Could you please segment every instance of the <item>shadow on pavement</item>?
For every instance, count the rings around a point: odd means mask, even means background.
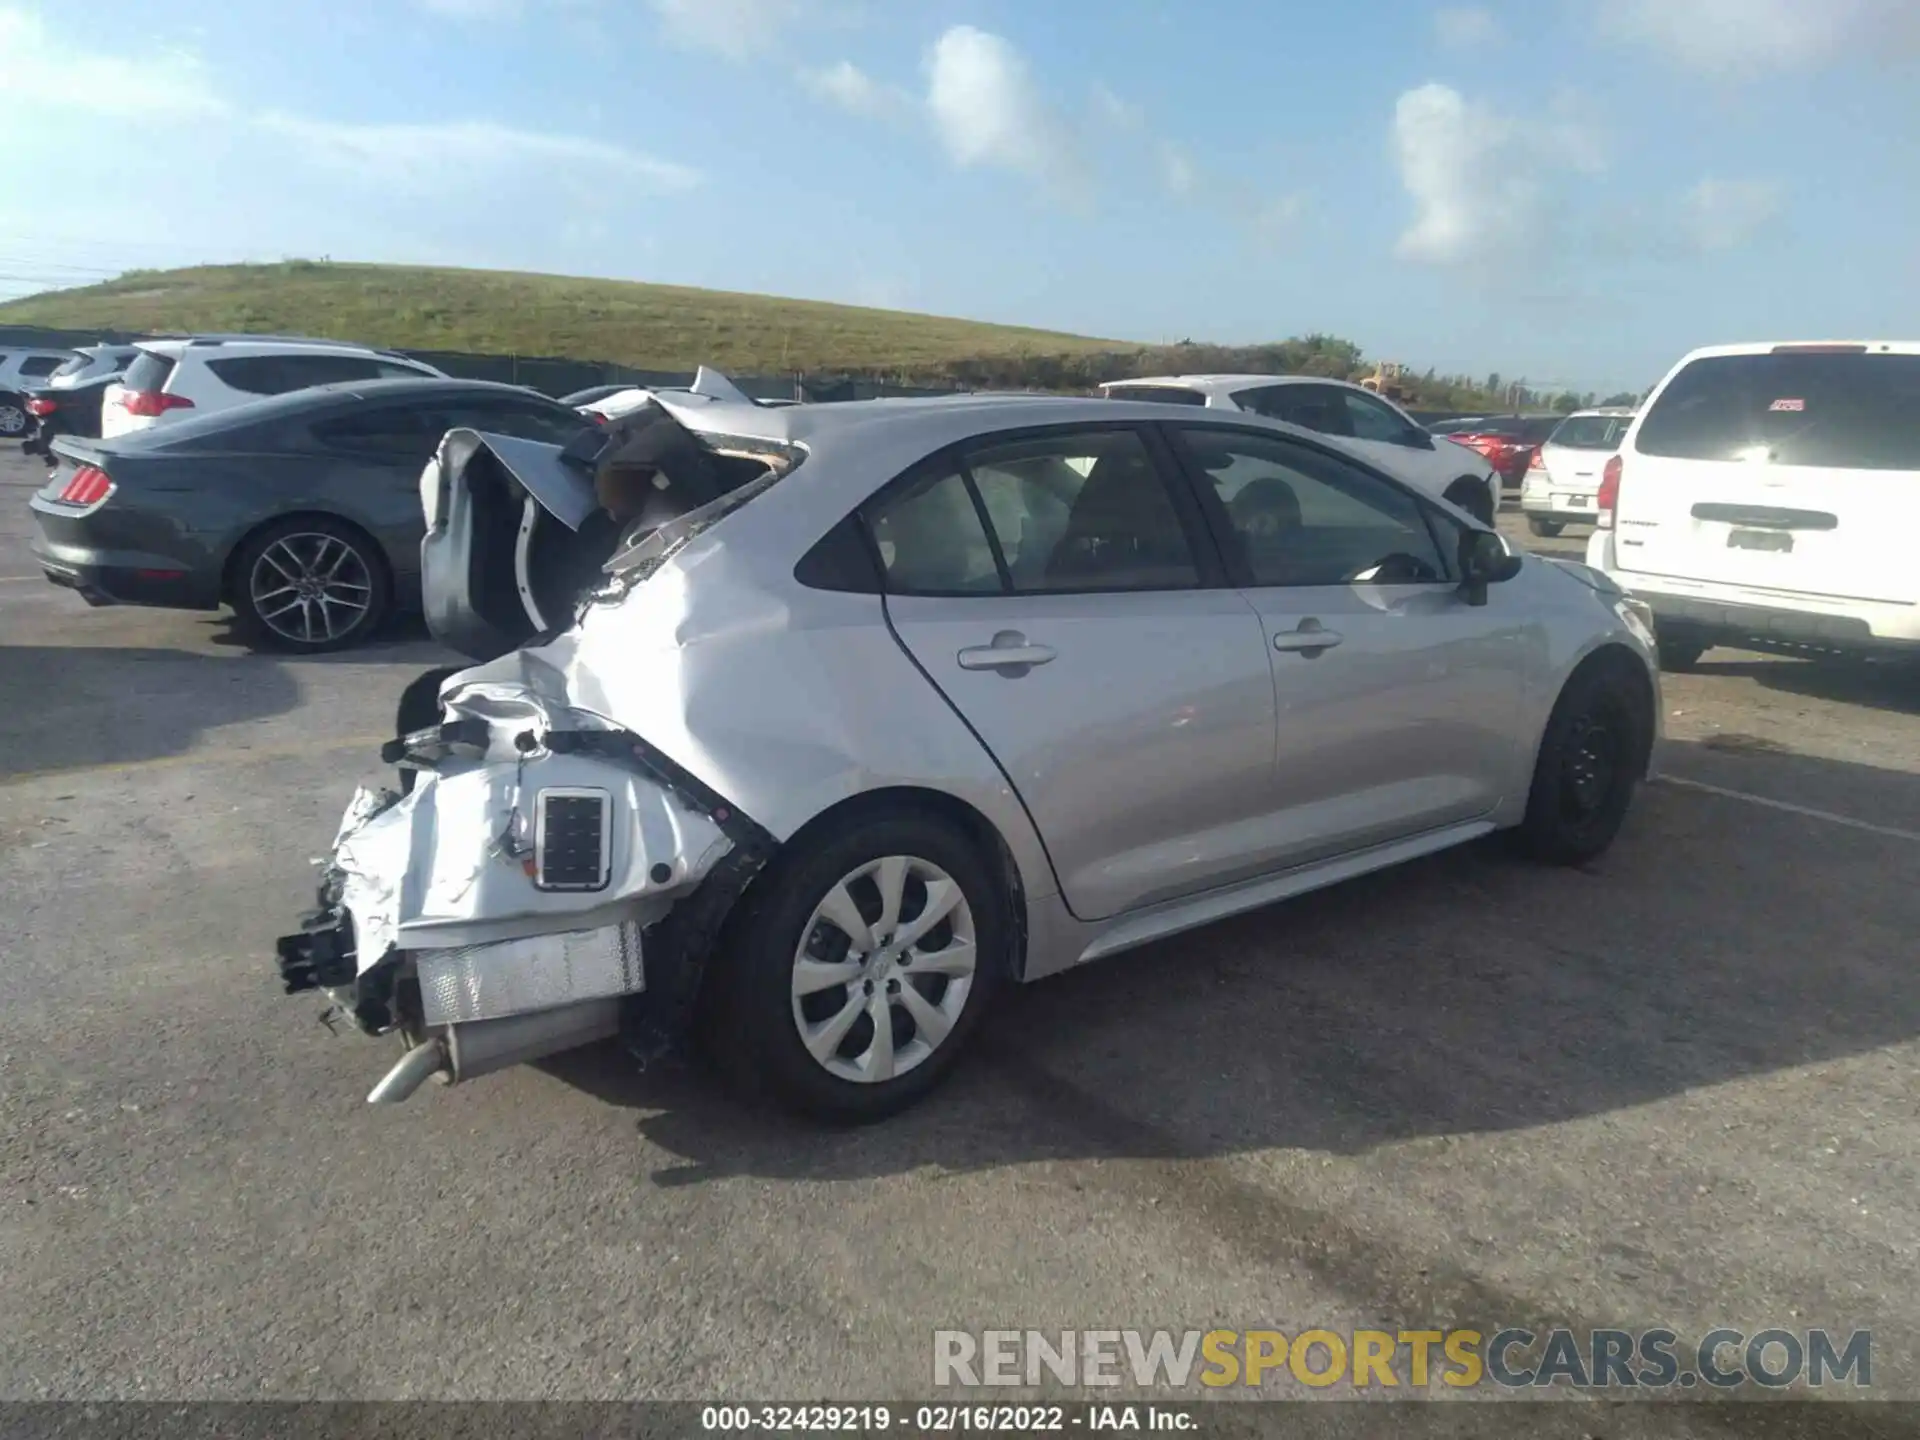
[[[185,752],[207,729],[286,713],[300,701],[300,687],[278,662],[204,655],[177,649],[119,647],[0,645],[0,768],[1,776],[146,760]]]
[[[210,625],[207,637],[213,646],[244,651],[268,659],[296,659],[303,664],[357,663],[362,664],[404,663],[410,665],[423,663],[423,658],[447,654],[431,636],[421,614],[405,610],[391,616],[367,642],[344,650],[317,654],[292,655],[261,646],[240,627],[232,615],[224,613]]]
[[[1618,845],[1597,863],[1573,870],[1532,866],[1492,840],[1308,896],[1008,993],[966,1063],[926,1104],[877,1127],[825,1131],[738,1107],[700,1067],[673,1066],[638,1076],[617,1050],[595,1050],[549,1061],[549,1071],[610,1103],[645,1110],[641,1130],[688,1165],[653,1176],[655,1184],[685,1184],[736,1174],[821,1181],[932,1169],[967,1170],[1087,1157],[1174,1161],[1280,1148],[1347,1155],[1410,1139],[1521,1129],[1595,1116],[1753,1075],[1866,1052],[1920,1035],[1920,974],[1911,963],[1920,912],[1913,843],[1671,785],[1644,790]],[[1920,816],[1920,775],[1877,771],[1846,777]],[[1795,756],[1802,778],[1866,768]]]
[[[1869,660],[1837,656],[1807,656],[1804,652],[1784,651],[1768,658],[1715,659],[1713,651],[1699,664],[1698,673],[1705,677],[1736,676],[1751,678],[1767,689],[1810,698],[1920,715],[1920,656]]]

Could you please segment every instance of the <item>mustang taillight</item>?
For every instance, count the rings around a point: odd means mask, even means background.
[[[43,417],[55,413],[58,407],[56,401],[43,397],[32,397],[27,399],[25,407],[29,413],[37,417]]]
[[[58,497],[61,503],[79,506],[91,506],[105,500],[113,489],[113,483],[105,471],[93,465],[82,465],[75,471]]]

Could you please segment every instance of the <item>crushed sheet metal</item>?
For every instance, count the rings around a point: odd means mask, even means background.
[[[416,961],[425,1021],[429,1025],[467,1023],[567,1005],[577,1001],[636,993],[645,988],[639,924],[629,923],[592,930],[550,933],[511,941],[421,953]]]

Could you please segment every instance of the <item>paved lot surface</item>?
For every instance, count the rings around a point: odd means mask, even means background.
[[[605,1053],[515,1072],[378,1111],[360,1101],[389,1051],[316,1024],[317,1003],[280,996],[267,963],[355,782],[370,775],[399,688],[439,653],[416,637],[339,658],[287,662],[238,649],[217,617],[101,609],[42,584],[24,546],[33,470],[8,453],[0,470],[0,1397],[897,1397],[930,1391],[930,1332],[944,1326],[1328,1327],[1531,1324],[1874,1328],[1876,1390],[1920,1395],[1919,1197],[1920,682],[1912,674],[1721,651],[1667,688],[1673,781],[1647,790],[1614,852],[1586,871],[1535,870],[1486,847],[1449,854],[1033,987],[1006,1005],[982,1053],[928,1106],[877,1130],[828,1135],[740,1112],[694,1070],[632,1076]]]

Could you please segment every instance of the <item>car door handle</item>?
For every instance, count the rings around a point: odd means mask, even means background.
[[[1057,654],[1050,646],[1029,643],[1024,635],[1018,632],[1004,631],[997,633],[990,645],[965,648],[958,652],[957,661],[963,670],[1022,670],[1050,662]]]
[[[1311,656],[1342,643],[1342,634],[1324,628],[1319,621],[1310,618],[1302,621],[1298,629],[1275,634],[1272,643],[1276,652],[1301,653]]]

